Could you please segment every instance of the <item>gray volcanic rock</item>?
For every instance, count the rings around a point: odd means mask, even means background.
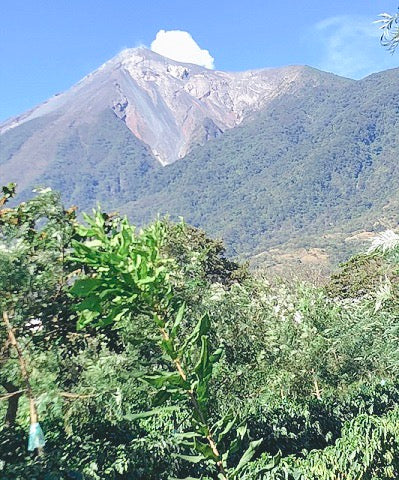
[[[185,156],[194,144],[201,144],[238,125],[255,112],[264,108],[276,98],[303,88],[304,75],[309,77],[309,67],[290,67],[233,73],[209,70],[196,65],[179,63],[161,56],[145,48],[126,49],[90,74],[66,92],[55,96],[32,110],[0,125],[0,139],[8,132],[16,129],[19,133],[18,145],[6,155],[0,152],[0,176],[6,178],[13,174],[22,186],[27,186],[42,175],[57,156],[57,147],[72,129],[80,129],[97,121],[104,111],[112,111],[143,144],[162,165],[169,164]],[[312,81],[316,85],[332,76],[313,70]],[[81,161],[85,162],[84,151]]]

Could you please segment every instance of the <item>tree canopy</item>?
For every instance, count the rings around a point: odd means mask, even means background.
[[[332,479],[339,477],[382,480],[399,476],[398,400],[399,396],[397,335],[399,312],[398,267],[399,250],[396,232],[386,232],[373,243],[373,248],[342,265],[325,285],[271,278],[266,271],[254,273],[225,256],[222,244],[207,237],[205,233],[184,223],[161,219],[141,230],[131,225],[126,219],[97,210],[80,221],[74,210],[64,208],[58,195],[49,189],[38,190],[33,198],[9,208],[7,201],[15,194],[13,185],[3,188],[0,219],[1,351],[0,388],[0,470],[2,479],[147,479]],[[39,424],[44,438],[31,430],[31,451],[27,448],[31,424]]]

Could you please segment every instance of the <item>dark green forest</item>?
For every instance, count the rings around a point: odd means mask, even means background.
[[[223,244],[186,223],[160,219],[139,230],[123,217],[98,210],[80,220],[75,208],[65,209],[58,194],[50,189],[39,190],[28,201],[19,202],[12,184],[3,188],[0,204],[0,261],[1,315],[0,342],[0,476],[2,480],[30,479],[121,480],[208,479],[369,480],[399,478],[399,283],[399,237],[390,230],[378,235],[367,252],[361,252],[340,266],[323,284],[270,277],[268,270],[255,272],[225,256]]]

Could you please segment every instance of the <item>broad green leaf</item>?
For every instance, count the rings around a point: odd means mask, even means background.
[[[205,313],[199,320],[194,328],[192,332],[188,337],[183,346],[181,350],[184,352],[190,345],[195,345],[201,346],[201,337],[209,332],[210,328],[210,321],[209,316]]]
[[[172,360],[175,360],[177,358],[178,354],[175,350],[174,348],[174,344],[172,339],[167,339],[169,340],[163,339],[161,342],[162,348],[165,353],[170,356]]]
[[[152,405],[155,407],[161,406],[163,404],[172,396],[171,392],[165,389],[161,389],[163,390],[159,390],[155,395],[152,400]]]
[[[232,454],[237,453],[235,452],[239,451],[241,444],[241,440],[236,438],[231,443],[229,449],[229,453]]]
[[[101,311],[101,303],[100,298],[96,295],[95,294],[89,296],[82,301],[76,306],[76,310],[78,311],[82,311],[86,310],[100,313]]]
[[[153,276],[151,277],[147,276],[143,278],[138,280],[137,283],[139,285],[144,285],[154,283],[154,282],[156,278],[157,277]]]
[[[208,341],[207,337],[203,335],[201,338],[201,348],[200,357],[198,363],[195,365],[194,370],[197,373],[200,378],[202,378],[208,374],[208,364],[209,366],[208,357]]]
[[[178,433],[177,432],[176,437],[183,439],[191,439],[200,437],[202,435],[200,435],[196,432],[186,432],[182,433]]]
[[[184,382],[180,375],[176,372],[160,372],[162,373],[151,375],[147,375],[142,377],[144,381],[156,388],[160,388],[166,385],[183,386]]]
[[[237,429],[237,437],[238,437],[242,440],[247,432],[247,425],[245,424],[241,424]]]
[[[187,455],[175,453],[172,453],[172,456],[178,458],[182,459],[191,463],[195,463],[195,464],[205,460],[207,459],[202,455]],[[190,479],[193,477],[185,477]]]
[[[198,402],[205,411],[209,399],[208,396],[208,379],[200,379],[196,384],[195,389],[196,397]],[[204,416],[206,417],[207,416],[204,411]]]
[[[218,434],[218,441],[221,441],[224,437],[224,436],[228,434],[234,426],[236,422],[236,418],[232,418],[226,425],[224,429]]]
[[[223,354],[224,350],[222,347],[219,347],[214,353],[210,355],[209,360],[209,361],[212,365],[218,363],[220,359]]]
[[[180,325],[184,315],[185,309],[185,303],[183,303],[180,307],[178,311],[174,322],[173,325],[171,333],[171,336],[175,337],[177,334],[179,330]]]
[[[71,286],[70,292],[74,295],[80,297],[85,297],[98,287],[102,283],[101,279],[93,278],[87,278],[83,279],[76,280],[72,287]]]
[[[155,312],[153,315],[153,319],[156,324],[161,328],[164,328],[165,326],[165,320],[157,314]]]
[[[245,451],[238,464],[234,471],[235,474],[239,472],[253,457],[256,452],[257,447],[262,443],[263,439],[262,437],[261,439],[254,441],[251,442],[247,450]]]
[[[92,311],[88,310],[85,310],[80,313],[77,324],[77,329],[80,330],[84,328],[95,320],[99,315],[99,313],[97,312]]]
[[[214,461],[218,461],[219,459],[214,453],[212,449],[209,444],[206,444],[201,442],[196,439],[194,439],[194,448],[199,452],[206,458]]]

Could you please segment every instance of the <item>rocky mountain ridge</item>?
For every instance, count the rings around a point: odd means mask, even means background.
[[[207,69],[196,65],[179,63],[161,56],[143,47],[124,51],[84,78],[69,90],[50,99],[27,113],[0,124],[0,135],[29,121],[51,115],[56,117],[54,128],[67,128],[71,125],[89,123],[92,117],[109,107],[123,121],[132,133],[148,147],[154,157],[163,165],[169,164],[185,156],[194,144],[201,144],[236,126],[279,96],[295,93],[302,85],[303,79],[308,73],[309,67],[297,66],[239,72],[225,72]],[[313,81],[315,86],[324,79],[315,74]]]

